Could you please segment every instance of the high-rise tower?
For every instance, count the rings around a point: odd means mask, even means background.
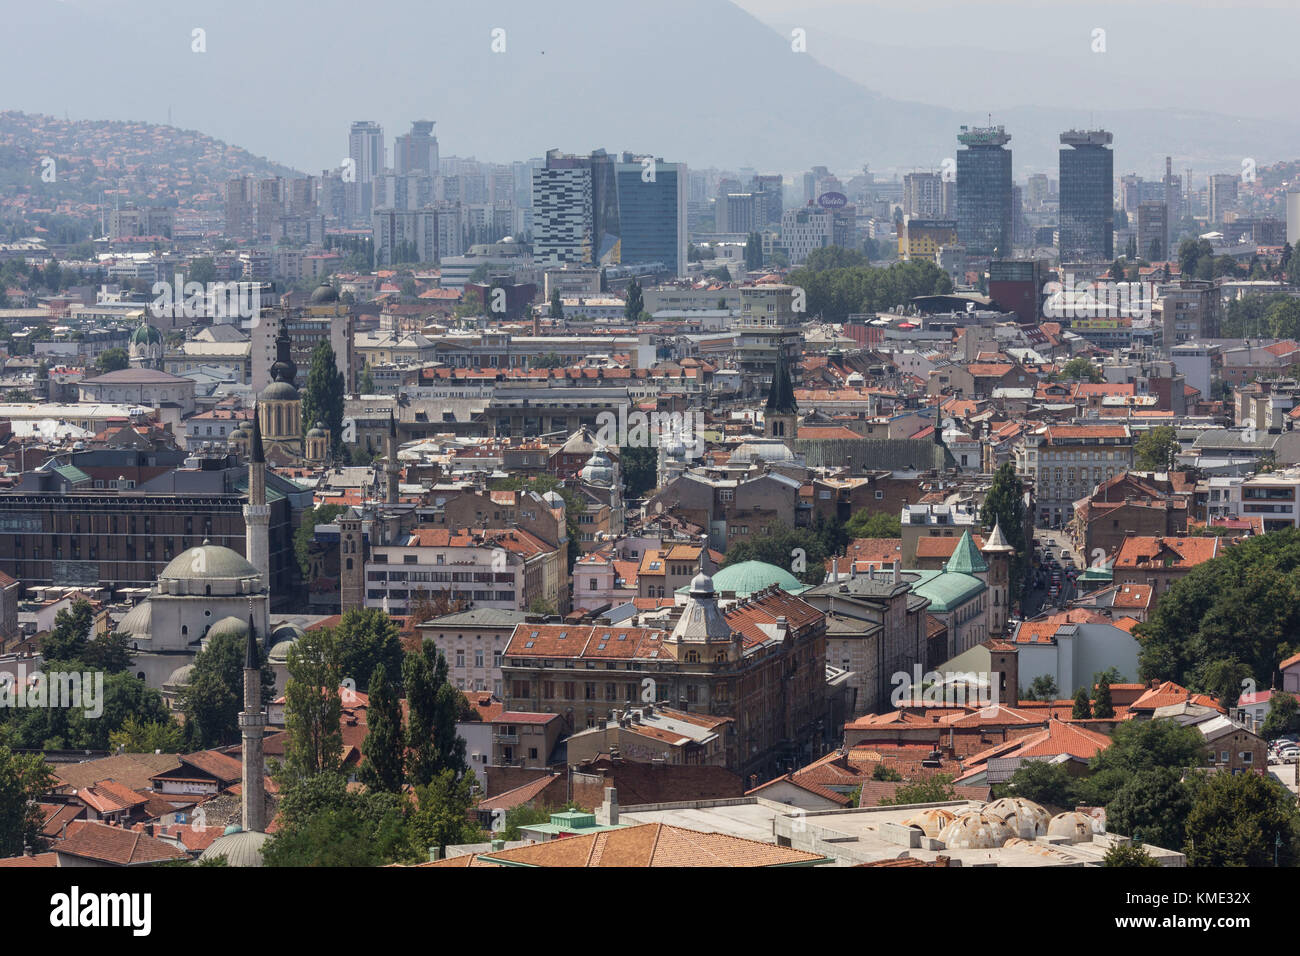
[[[1004,147],[1011,137],[1002,126],[981,128],[962,127],[957,140],[967,148],[958,151],[956,161],[957,218],[959,239],[970,256],[1012,258],[1013,247],[1012,153]]]
[[[1113,257],[1114,201],[1112,134],[1106,130],[1070,131],[1060,134],[1059,170],[1060,176],[1059,199],[1060,220],[1059,245],[1061,262],[1110,261]]]

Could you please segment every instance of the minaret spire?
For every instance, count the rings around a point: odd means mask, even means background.
[[[386,482],[386,493],[385,502],[393,506],[399,502],[399,491],[400,471],[397,456],[397,446],[398,448],[396,421],[394,413],[390,409],[389,431],[387,442],[387,460],[385,464]]]
[[[267,720],[262,706],[261,659],[254,615],[250,609],[243,676],[244,708],[239,717],[242,738],[241,797],[242,820],[244,831],[264,832],[266,826],[265,813],[263,736]]]
[[[269,521],[270,509],[267,503],[266,486],[266,466],[258,408],[254,404],[253,428],[249,452],[248,504],[243,508],[246,530],[246,555],[249,561],[261,574],[263,588],[266,592],[269,607]]]

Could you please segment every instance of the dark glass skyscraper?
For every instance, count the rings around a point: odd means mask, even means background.
[[[957,138],[966,148],[957,152],[957,175],[956,179],[958,236],[968,255],[979,257],[988,256],[1010,257],[1013,249],[1012,154],[1004,145],[1011,139],[1002,126],[983,128],[970,128],[963,126]]]
[[[1059,172],[1060,176],[1059,199],[1059,249],[1061,262],[1092,261],[1109,261],[1113,259],[1113,188],[1113,153],[1109,146],[1113,138],[1111,133],[1103,130],[1082,131],[1071,130],[1060,135]]]
[[[686,168],[684,164],[668,163],[652,157],[641,159],[625,153],[622,162],[617,164],[617,205],[620,224],[620,262],[627,266],[661,261],[673,275],[680,275],[685,271],[687,250],[686,213]]]

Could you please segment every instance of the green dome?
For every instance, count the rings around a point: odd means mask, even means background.
[[[147,345],[158,344],[162,342],[162,335],[157,329],[147,324],[143,323],[133,331],[129,341],[134,345]]]
[[[714,573],[712,577],[715,592],[733,592],[738,597],[744,597],[775,584],[783,590],[793,593],[800,593],[806,586],[792,574],[784,569],[761,561],[750,560],[727,566]]]

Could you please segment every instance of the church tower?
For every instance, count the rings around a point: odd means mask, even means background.
[[[775,438],[789,444],[797,437],[798,410],[784,352],[779,352],[778,358],[765,408],[764,423],[764,437]]]
[[[389,431],[386,450],[387,458],[385,465],[386,487],[385,504],[396,505],[399,499],[400,466],[397,457],[397,449],[398,445],[395,415],[390,411]]]
[[[1009,587],[1010,559],[1015,550],[1007,541],[1000,528],[1000,523],[995,520],[995,526],[981,551],[988,565],[987,583],[990,591],[989,626],[989,636],[1001,636],[1006,628],[1010,612],[1010,591]]]
[[[270,578],[269,571],[269,523],[270,509],[267,503],[266,484],[266,464],[258,411],[255,407],[252,422],[252,436],[250,440],[249,460],[248,502],[243,509],[246,531],[246,550],[248,562],[261,572],[263,587],[267,589],[269,607]]]
[[[243,830],[251,832],[265,832],[264,756],[263,741],[267,719],[262,705],[261,658],[254,618],[250,613],[246,643],[246,656],[243,671],[244,708],[239,717],[242,739],[241,802]]]
[[[301,460],[303,447],[303,431],[301,421],[301,396],[294,382],[298,369],[292,358],[292,346],[286,320],[282,320],[275,341],[277,357],[270,370],[273,381],[258,396],[257,409],[261,431],[277,456],[277,462],[284,459]]]

